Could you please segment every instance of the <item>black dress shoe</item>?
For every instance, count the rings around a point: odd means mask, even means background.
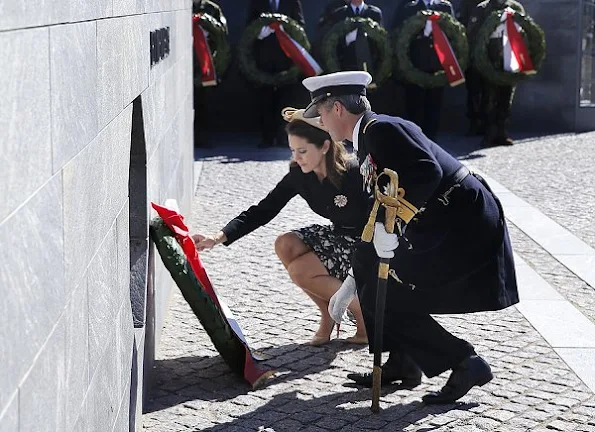
[[[469,392],[472,387],[484,385],[493,379],[493,375],[490,367],[486,361],[477,355],[472,355],[459,364],[452,372],[446,384],[440,391],[427,394],[421,398],[427,404],[446,404],[454,402]]]
[[[421,384],[422,376],[422,371],[413,361],[408,355],[391,353],[390,357],[382,367],[381,386],[388,385],[400,381],[400,388],[412,389]],[[369,388],[373,387],[373,373],[352,373],[347,375],[347,378],[362,386]]]

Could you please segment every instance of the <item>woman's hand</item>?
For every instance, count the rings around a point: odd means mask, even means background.
[[[191,236],[195,244],[197,250],[200,251],[207,250],[212,248],[216,245],[225,241],[226,237],[222,231],[213,236],[204,236],[200,234],[195,234]]]

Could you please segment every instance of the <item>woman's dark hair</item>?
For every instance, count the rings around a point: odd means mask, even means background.
[[[302,120],[295,120],[288,123],[285,129],[288,135],[298,136],[320,149],[324,146],[325,141],[329,141],[330,145],[325,157],[327,176],[330,182],[335,186],[339,188],[341,185],[341,177],[347,170],[347,162],[349,156],[343,144],[339,142],[333,141],[328,132],[311,125]],[[292,165],[297,164],[293,160]]]

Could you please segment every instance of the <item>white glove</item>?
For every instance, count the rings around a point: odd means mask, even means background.
[[[267,26],[263,26],[258,36],[258,39],[261,40],[271,35],[274,31],[271,27]]]
[[[397,234],[387,232],[383,223],[377,222],[376,221],[375,226],[373,240],[374,247],[379,258],[387,258],[389,259],[394,257],[394,250],[398,247],[399,243]]]
[[[355,42],[357,35],[358,28],[346,34],[345,38],[345,42],[346,46],[350,45],[351,43]]]
[[[328,311],[333,320],[339,324],[341,323],[342,318],[357,292],[355,280],[352,276],[348,275],[337,292],[332,296],[329,302]]]

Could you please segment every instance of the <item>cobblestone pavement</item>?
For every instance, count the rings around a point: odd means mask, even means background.
[[[228,248],[221,246],[201,256],[213,284],[234,313],[252,347],[271,357],[262,364],[279,372],[264,388],[254,391],[229,371],[181,295],[175,292],[162,337],[155,373],[155,382],[143,419],[144,428],[151,432],[207,430],[212,431],[362,431],[375,430],[398,431],[595,431],[595,397],[515,308],[499,312],[439,317],[446,328],[470,341],[492,366],[496,378],[484,387],[474,389],[457,404],[431,407],[421,404],[422,395],[445,384],[445,375],[424,381],[422,385],[411,391],[388,388],[382,392],[380,415],[369,411],[371,392],[349,386],[345,377],[348,372],[367,371],[373,362],[366,348],[350,345],[339,339],[319,348],[305,345],[317,328],[318,314],[308,298],[291,282],[273,252],[274,238],[286,230],[321,221],[297,197],[270,223]],[[472,139],[446,139],[441,143],[449,150],[493,178],[595,247],[595,228],[592,215],[595,208],[594,177],[588,166],[595,155],[595,133],[525,140],[512,147],[478,151]],[[288,151],[227,148],[211,150],[212,157],[205,157],[190,225],[198,232],[213,233],[247,206],[259,200],[286,173]],[[511,234],[516,252],[578,308],[595,322],[595,292],[512,225]],[[352,334],[354,327],[342,329],[341,339]]]

